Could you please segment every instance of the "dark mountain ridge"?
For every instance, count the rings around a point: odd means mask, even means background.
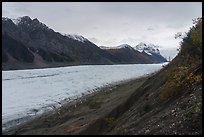
[[[119,62],[116,63],[124,64],[128,63],[130,64],[141,63],[139,64],[158,63],[165,62],[167,61],[163,56],[162,57],[158,51],[158,53],[154,52],[148,53],[150,52],[146,52],[146,50],[144,50],[141,52],[140,52],[136,49],[127,44],[123,44],[116,47],[109,47],[101,46],[100,48],[105,50],[109,53],[117,57],[119,61]]]
[[[82,36],[72,35],[64,35],[51,29],[44,24],[40,22],[37,18],[33,19],[27,16],[26,16],[15,19],[2,18],[2,36],[3,40],[2,53],[2,70],[17,69],[35,68],[52,67],[56,67],[57,65],[64,66],[71,65],[94,64],[117,64],[126,63],[124,64],[133,63],[155,63],[166,62],[160,58],[152,60],[152,56],[148,56],[143,53],[136,52],[132,53],[133,58],[126,56],[128,52],[124,53],[123,57],[119,57],[122,55],[110,51],[104,50],[100,48],[92,42]],[[26,58],[30,58],[31,55],[33,59],[32,58],[28,63]],[[16,54],[22,54],[25,52],[28,54],[20,55]],[[22,45],[17,47],[16,45]],[[22,64],[20,68],[19,64]],[[13,54],[15,50],[15,55]],[[10,51],[13,50],[13,52]]]

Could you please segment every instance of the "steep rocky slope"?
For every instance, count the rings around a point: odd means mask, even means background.
[[[9,39],[13,39],[12,47],[14,51],[16,47],[14,40],[23,45],[29,50],[30,54],[33,54],[35,61],[39,64],[45,64],[48,66],[52,66],[49,64],[59,63],[63,66],[69,65],[88,64],[114,64],[114,57],[101,49],[87,39],[82,36],[63,35],[51,29],[44,24],[38,21],[38,19],[32,19],[28,16],[24,16],[16,20],[12,20],[8,18],[2,18],[2,34],[4,37],[4,41],[2,49],[4,52],[4,57],[11,55],[12,58],[14,54],[10,54],[10,52],[7,52],[7,42]],[[3,69],[10,69],[16,69],[14,68],[7,68],[5,67],[12,63],[8,62],[11,59],[9,58],[6,59],[4,61]],[[44,66],[37,66],[30,61],[32,68],[40,68]],[[20,59],[15,58],[19,64],[24,63],[24,59],[18,60]],[[25,68],[29,65],[25,64]],[[17,55],[22,57],[23,55]],[[28,56],[24,55],[25,58]],[[17,53],[21,54],[21,52]]]
[[[158,73],[150,78],[141,85],[129,98],[125,103],[121,104],[112,111],[109,115],[104,118],[112,120],[100,122],[106,125],[105,128],[99,128],[98,131],[94,131],[95,126],[100,124],[95,123],[87,129],[82,133],[89,134],[137,134],[160,134],[174,135],[176,134],[181,135],[185,134],[190,135],[202,134],[202,19],[198,18],[195,24],[187,34],[187,37],[184,38],[181,45],[181,49],[177,57]]]

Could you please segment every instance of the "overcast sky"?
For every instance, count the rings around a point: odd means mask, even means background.
[[[56,31],[61,33],[82,35],[99,46],[117,46],[125,43],[134,46],[141,42],[157,44],[161,47],[167,48],[174,47],[178,47],[180,39],[175,40],[174,36],[176,32],[187,32],[192,25],[192,19],[199,17],[202,17],[202,3],[200,2],[156,2],[65,2],[28,2],[2,2],[2,16],[4,17],[15,18],[23,16],[30,16],[32,19],[37,18],[49,27]]]

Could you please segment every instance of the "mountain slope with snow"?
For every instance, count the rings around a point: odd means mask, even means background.
[[[152,44],[147,46],[146,44],[142,43],[140,43],[140,44],[133,48],[133,47],[127,44],[123,44],[115,47],[109,47],[101,46],[100,48],[105,50],[114,55],[118,57],[120,61],[120,63],[126,63],[124,62],[133,63],[155,63],[166,62],[166,60],[160,53],[158,47]]]
[[[2,52],[3,50],[2,59],[2,69],[4,70],[21,69],[36,68],[53,67],[73,65],[104,64],[115,64],[142,63],[154,63],[165,62],[164,60],[156,59],[155,58],[153,62],[150,55],[149,58],[146,54],[144,58],[140,55],[137,55],[132,58],[126,53],[124,53],[128,56],[123,56],[124,59],[121,59],[120,54],[111,53],[106,50],[100,48],[86,38],[80,35],[62,34],[53,30],[44,24],[40,22],[37,18],[33,19],[27,16],[26,16],[15,19],[11,19],[2,17],[2,36],[4,37],[3,41]],[[12,46],[10,49],[6,48],[11,38],[12,40],[12,44],[19,43],[24,46],[23,50],[29,52],[29,54],[24,54],[20,51],[14,53],[14,51],[18,51],[20,49],[16,46]],[[132,52],[133,48],[126,44],[116,47],[120,50],[121,48]],[[29,63],[24,61],[27,57],[26,55],[34,56],[34,59]],[[138,56],[138,58],[135,57]]]
[[[88,64],[113,64],[114,60],[108,59],[112,56],[101,49],[87,39],[82,36],[74,35],[63,35],[51,29],[37,19],[32,19],[28,16],[24,16],[17,19],[2,18],[2,35],[6,36],[4,40],[6,41],[10,38],[20,43],[25,46],[34,57],[34,61],[29,64],[17,59],[8,53],[7,49],[3,49],[5,58],[7,56],[9,60],[4,60],[3,66],[3,70],[13,69],[32,68],[41,68],[45,66],[48,67],[54,66],[58,63],[61,66],[71,65]],[[7,46],[7,42],[4,42],[4,46],[2,48]],[[15,50],[15,45],[12,50],[16,51]]]
[[[72,39],[79,41],[83,43],[86,41],[87,41],[89,40],[83,37],[84,36],[76,35],[66,34],[63,36],[65,36]]]
[[[163,62],[167,61],[160,53],[159,48],[160,47],[153,44],[146,44],[142,42],[140,43],[134,47],[134,49],[140,52],[145,53],[152,57],[152,59],[153,57],[155,61],[156,60],[165,61]]]
[[[143,52],[147,52],[146,53],[151,55],[152,53],[159,54],[160,54],[158,47],[159,49],[159,47],[153,44],[146,44],[142,42],[140,43],[134,47],[134,49],[140,51],[141,52],[145,51]]]

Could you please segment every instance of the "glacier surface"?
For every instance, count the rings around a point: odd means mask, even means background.
[[[163,64],[133,64],[129,65],[90,65],[78,66],[66,67],[54,68],[40,69],[24,70],[6,71],[2,71],[2,122],[3,128],[5,123],[28,116],[35,116],[55,107],[60,107],[61,103],[60,102],[64,100],[71,101],[75,99],[84,95],[89,94],[95,91],[99,88],[113,83],[135,78],[146,75],[161,69]]]

